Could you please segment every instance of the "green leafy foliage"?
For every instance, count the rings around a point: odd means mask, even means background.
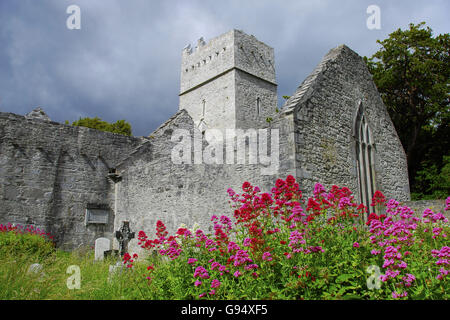
[[[421,166],[421,170],[417,171],[417,173],[415,178],[416,188],[420,192],[413,192],[410,197],[414,200],[425,199],[427,200],[432,199],[444,199],[447,195],[448,190],[450,190],[450,156],[444,156],[441,169],[437,169],[441,166],[435,163],[431,163],[431,161],[426,162]]]
[[[100,119],[99,117],[91,118],[85,117],[87,118],[81,118],[71,124],[74,126],[81,126],[95,129],[103,131],[115,133],[130,136],[132,135],[132,130],[130,124],[124,120],[119,120],[114,123],[109,123]]]
[[[24,252],[28,254],[36,254],[37,256],[44,257],[50,255],[54,250],[54,246],[52,242],[47,240],[43,237],[28,233],[20,234],[13,232],[0,232],[0,251],[10,254],[18,254]]]
[[[388,38],[382,41],[377,41],[382,47],[370,58],[365,57],[366,62],[389,113],[407,155],[411,191],[416,198],[437,198],[450,193],[448,182],[450,178],[447,170],[442,170],[445,165],[445,156],[449,156],[450,145],[449,106],[450,70],[449,63],[450,37],[448,33],[443,34],[433,37],[432,29],[428,27],[423,22],[416,25],[411,23],[408,30],[399,29],[390,34]],[[438,181],[447,181],[447,183],[435,183]]]

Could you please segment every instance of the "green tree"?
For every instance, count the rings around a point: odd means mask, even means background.
[[[115,133],[130,136],[132,135],[132,130],[130,124],[124,120],[119,120],[114,123],[109,123],[100,119],[99,117],[91,118],[85,117],[87,118],[81,118],[71,124],[74,126],[81,126],[95,129],[103,131]]]
[[[412,199],[444,199],[449,195],[447,190],[450,190],[450,156],[443,156],[443,165],[441,169],[439,169],[436,163],[429,162],[425,162],[422,169],[418,171],[415,178],[416,188],[417,191],[412,193]]]
[[[450,194],[448,187],[448,170],[442,170],[445,164],[445,156],[449,156],[449,98],[450,73],[449,62],[450,37],[448,33],[433,37],[433,31],[423,22],[416,25],[411,23],[408,30],[399,29],[390,34],[388,38],[382,41],[376,40],[382,47],[370,58],[365,57],[366,62],[390,115],[406,153],[407,157],[410,183],[413,195]],[[447,181],[447,183],[437,184],[431,181]],[[428,178],[424,179],[425,171]]]

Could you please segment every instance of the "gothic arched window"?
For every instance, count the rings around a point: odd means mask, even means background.
[[[372,198],[376,190],[375,161],[375,146],[367,118],[365,115],[362,103],[360,101],[358,108],[358,113],[357,113],[354,125],[354,137],[356,141],[356,158],[358,178],[360,200],[368,209],[369,214],[375,210],[370,206]]]

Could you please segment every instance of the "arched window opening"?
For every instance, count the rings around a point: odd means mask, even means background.
[[[372,198],[376,190],[375,159],[375,146],[370,128],[368,124],[367,118],[364,113],[363,105],[360,102],[354,125],[354,137],[356,141],[356,157],[360,202],[368,208],[368,214],[375,212],[374,208],[370,206]]]

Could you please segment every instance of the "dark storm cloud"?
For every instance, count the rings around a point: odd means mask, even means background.
[[[181,50],[188,43],[194,43],[202,35],[206,40],[235,28],[255,36],[275,49],[278,90],[279,96],[290,95],[330,49],[344,43],[361,55],[372,55],[378,48],[376,40],[385,38],[397,28],[406,28],[410,22],[426,21],[436,34],[448,32],[449,26],[446,15],[450,7],[448,1],[273,1],[137,1],[54,0],[50,1],[0,0],[0,110],[22,114],[27,113],[37,106],[42,106],[53,120],[62,122],[88,116],[98,116],[108,121],[125,119],[132,123],[134,135],[147,135],[178,110],[178,102]],[[66,7],[76,3],[81,9],[81,30],[67,30],[66,25]],[[370,30],[366,28],[367,8],[372,3],[381,8],[381,30]]]

